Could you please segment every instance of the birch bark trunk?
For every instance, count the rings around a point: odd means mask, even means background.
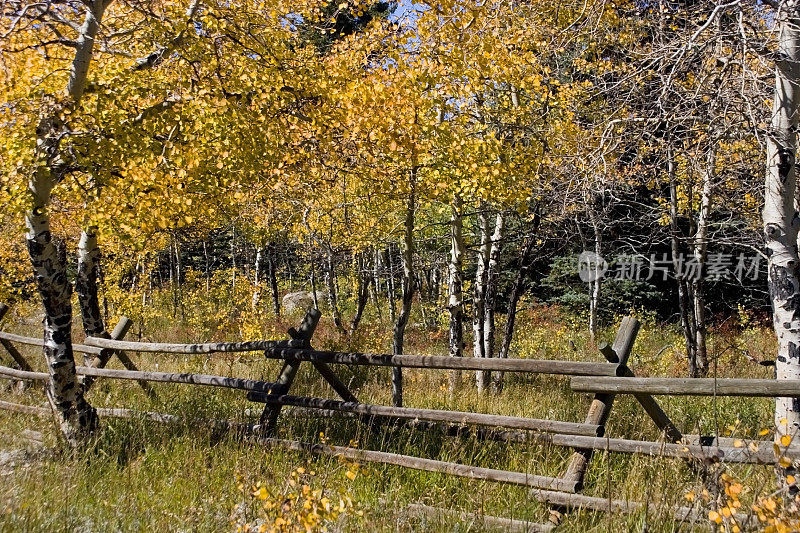
[[[535,245],[541,219],[537,206],[532,227],[524,241],[519,256],[519,266],[509,299],[503,337],[497,358],[508,358],[515,327],[518,303],[525,289],[525,282],[530,272],[532,261],[531,255]],[[493,389],[497,394],[503,390],[504,372],[494,372],[493,377]]]
[[[94,53],[94,43],[107,2],[96,0],[86,3],[86,12],[77,40],[66,89],[70,99],[66,102],[57,102],[52,97],[44,101],[36,134],[36,147],[35,158],[38,163],[29,180],[28,187],[32,208],[26,213],[27,243],[38,291],[42,299],[45,315],[43,338],[44,344],[43,350],[50,376],[47,392],[48,399],[58,420],[61,431],[69,445],[76,446],[82,438],[98,427],[97,413],[86,400],[76,374],[71,335],[72,315],[71,297],[72,289],[67,276],[65,249],[60,254],[51,232],[48,210],[52,189],[62,178],[65,164],[62,155],[61,144],[66,128],[60,116],[64,110],[78,105],[84,92],[89,69]]]
[[[505,217],[503,213],[497,213],[494,231],[491,237],[491,246],[488,258],[484,308],[484,357],[493,357],[495,352],[495,317],[499,279],[499,261],[502,250],[502,241],[504,236],[505,222]],[[491,380],[491,372],[487,371],[484,375],[484,387],[488,387]]]
[[[94,229],[90,228],[82,232],[78,249],[78,264],[76,280],[76,288],[81,313],[84,332],[87,336],[92,336],[102,338],[112,338],[106,329],[100,309],[98,294],[98,287],[101,255]],[[113,354],[109,352],[90,359],[84,354],[84,364],[96,368],[104,368]],[[84,376],[80,380],[84,393],[88,392],[94,380],[92,377]]]
[[[207,243],[204,239],[203,243],[204,263],[205,290],[206,294],[210,291],[210,262],[209,255],[207,247]]]
[[[180,309],[182,319],[185,320],[185,308],[182,296],[182,288],[183,290],[182,281],[183,271],[181,254],[181,248],[179,239],[175,236],[174,241],[175,265],[175,270],[176,274],[175,279],[175,286],[176,308]]]
[[[473,356],[482,358],[486,357],[485,348],[484,324],[485,316],[485,302],[487,271],[487,267],[490,251],[490,239],[488,218],[485,205],[481,205],[478,214],[479,233],[481,245],[478,252],[476,271],[473,290]],[[476,385],[479,393],[483,393],[486,387],[487,372],[479,370],[476,373]]]
[[[230,244],[230,248],[232,268],[231,284],[232,292],[235,296],[236,290],[237,275],[236,246],[236,227],[237,226],[233,225],[232,230],[232,236]]]
[[[768,260],[768,277],[773,313],[773,324],[778,342],[776,369],[776,379],[800,379],[800,261],[798,257],[798,228],[800,224],[795,198],[797,193],[796,172],[795,166],[797,145],[798,109],[800,101],[800,20],[797,1],[785,2],[778,15],[779,45],[775,69],[775,92],[770,129],[767,137],[767,158],[763,220]],[[796,436],[800,430],[800,398],[777,398],[775,406],[776,442],[784,435]]]
[[[454,195],[451,207],[451,249],[448,267],[448,300],[449,322],[449,355],[453,357],[462,357],[464,344],[463,337],[463,258],[465,250],[465,245],[463,233],[463,202],[460,196]],[[452,394],[460,383],[461,379],[461,372],[457,370],[450,371],[449,392]]]
[[[100,309],[98,294],[99,269],[101,256],[97,241],[96,233],[92,227],[81,233],[78,249],[78,260],[76,282],[76,289],[82,318],[83,328],[86,335],[106,338],[108,335]]]
[[[591,343],[596,344],[598,315],[598,309],[602,286],[602,277],[596,274],[591,284],[589,323]],[[600,230],[598,216],[593,207],[589,207],[589,215],[594,237],[594,252],[598,257],[602,257],[602,235]]]
[[[703,175],[703,185],[700,208],[694,242],[694,256],[698,265],[699,275],[692,281],[692,292],[694,312],[694,344],[696,365],[694,377],[704,377],[708,375],[709,366],[707,346],[706,302],[704,288],[704,284],[707,273],[708,241],[708,228],[713,192],[714,170],[716,163],[716,151],[712,145],[709,149],[707,157],[707,168]]]
[[[262,248],[258,248],[256,252],[254,267],[254,289],[252,297],[251,306],[253,310],[257,309],[260,300],[261,292],[261,265],[263,261],[263,257]]]

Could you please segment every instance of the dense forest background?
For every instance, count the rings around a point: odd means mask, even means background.
[[[111,4],[80,107],[67,112],[58,150],[62,161],[49,210],[66,247],[70,277],[79,270],[76,247],[82,230],[100,238],[103,297],[114,313],[136,314],[134,302],[146,303],[150,291],[168,288],[178,310],[188,280],[247,280],[256,295],[247,302],[277,313],[284,293],[320,288],[341,331],[343,305],[359,318],[369,299],[398,323],[397,348],[413,305],[423,305],[429,318],[449,315],[452,355],[461,355],[458,330],[472,318],[482,324],[474,335],[494,337],[494,311],[512,317],[521,299],[525,305],[555,304],[585,317],[590,329],[634,308],[683,326],[690,360],[702,348],[705,325],[726,323],[743,309],[761,321],[770,315],[760,216],[775,30],[774,10],[766,4],[720,6],[704,2],[497,3],[318,3],[272,6],[256,2],[237,7],[196,2],[184,6]],[[50,94],[56,50],[70,49],[68,13],[58,7],[22,12],[15,23],[11,4],[4,50],[6,115],[3,234],[2,299],[32,299],[35,289],[19,234],[38,107]],[[608,260],[610,270],[597,282],[580,281],[578,255],[587,250]],[[124,29],[136,32],[138,42],[119,41]],[[707,361],[698,361],[697,376],[707,372]]]

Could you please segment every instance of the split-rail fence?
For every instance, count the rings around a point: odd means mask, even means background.
[[[258,425],[216,420],[210,423],[243,433],[251,442],[318,454],[344,457],[358,461],[380,463],[492,482],[508,483],[528,487],[532,498],[559,508],[584,508],[612,512],[634,512],[645,504],[621,499],[601,498],[580,494],[593,453],[597,451],[680,458],[693,465],[722,461],[731,463],[774,464],[783,457],[800,460],[800,452],[787,448],[777,455],[771,442],[756,442],[744,447],[730,439],[683,435],[652,396],[661,394],[678,395],[800,396],[800,381],[638,378],[627,365],[640,325],[636,318],[623,318],[613,344],[599,347],[606,362],[481,358],[341,352],[312,349],[311,341],[321,315],[314,309],[308,311],[299,327],[289,329],[287,340],[192,344],[131,342],[123,340],[131,324],[124,316],[108,338],[91,337],[72,347],[76,352],[95,356],[94,361],[106,361],[115,355],[126,369],[122,370],[78,365],[77,373],[90,380],[99,378],[137,381],[148,395],[156,395],[150,383],[175,383],[235,389],[246,392],[248,400],[264,405]],[[577,422],[457,411],[378,405],[360,402],[354,392],[339,378],[330,365],[353,365],[424,369],[477,370],[570,376],[573,391],[594,393],[584,420]],[[479,437],[513,442],[534,442],[574,449],[560,476],[546,476],[474,466],[395,453],[275,438],[275,432],[283,406],[318,410],[358,418],[369,425],[379,421],[410,422],[412,426],[441,425],[454,434],[473,426]],[[140,371],[127,353],[209,354],[220,352],[263,352],[267,358],[284,361],[275,382],[202,374]],[[645,441],[608,437],[604,432],[617,394],[632,394],[662,434],[663,441]],[[0,366],[0,377],[22,382],[47,382],[49,374],[35,371],[15,344],[42,346],[43,340],[0,331],[0,342],[11,357],[15,367]],[[339,400],[289,394],[302,363],[310,364],[339,396]],[[181,421],[181,416],[116,408],[98,409],[100,416],[119,417],[141,417],[160,422]],[[554,526],[498,517],[483,516],[485,525],[524,531],[549,531]],[[35,415],[48,415],[49,409],[0,401],[0,408]],[[678,520],[702,520],[694,509],[683,507],[673,510]],[[407,510],[416,513],[454,513],[416,503]],[[0,321],[9,309],[0,303]]]

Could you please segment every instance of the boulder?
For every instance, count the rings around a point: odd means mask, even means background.
[[[283,310],[287,313],[292,313],[297,310],[307,310],[313,307],[314,303],[313,293],[310,291],[298,291],[287,293],[282,299]],[[327,302],[328,294],[326,291],[317,291],[317,297],[320,307]]]

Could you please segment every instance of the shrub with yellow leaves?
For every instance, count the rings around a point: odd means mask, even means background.
[[[721,530],[737,533],[756,529],[769,533],[788,533],[800,530],[800,494],[785,494],[783,490],[767,494],[756,494],[751,498],[752,503],[749,507],[741,501],[743,494],[749,492],[749,487],[744,486],[739,480],[727,473],[722,473],[719,477],[719,490],[715,499],[705,488],[700,494],[700,501],[713,508],[708,512],[708,518],[711,523]],[[686,494],[687,501],[693,502],[697,501],[697,492],[691,491]],[[795,484],[793,476],[789,475],[787,479],[787,485]]]
[[[339,521],[349,515],[362,516],[363,512],[355,510],[352,498],[345,492],[340,490],[335,492],[319,486],[316,472],[303,467],[299,467],[293,470],[281,489],[271,489],[261,482],[249,485],[240,477],[237,487],[244,497],[244,501],[235,507],[231,521],[237,532],[282,533],[293,533],[317,531],[327,531]],[[357,476],[359,464],[346,462],[345,477],[352,482]]]

